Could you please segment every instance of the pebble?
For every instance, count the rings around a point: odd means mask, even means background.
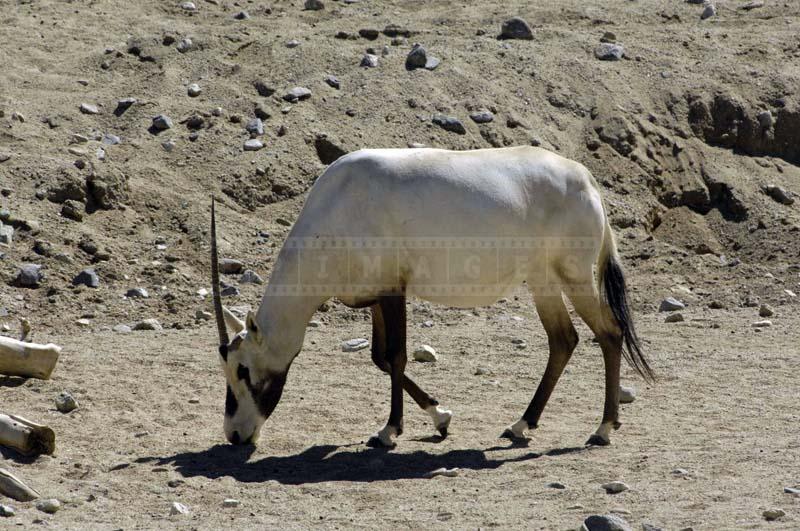
[[[114,113],[118,116],[125,112],[128,108],[137,103],[137,99],[130,97],[126,98],[123,98],[117,101],[117,106]]]
[[[474,112],[470,114],[470,118],[476,123],[481,124],[489,123],[493,121],[494,117],[493,113],[486,111],[477,111],[479,112]]]
[[[322,326],[322,322],[318,320],[310,320],[307,326],[310,328],[319,328]]]
[[[759,316],[762,317],[770,317],[774,315],[774,309],[769,305],[765,303],[763,304],[762,304],[759,310]]]
[[[367,348],[370,344],[368,340],[364,338],[353,338],[345,341],[341,343],[342,352],[355,352]]]
[[[173,123],[171,119],[167,116],[162,114],[155,116],[152,120],[152,127],[156,130],[161,131],[169,129],[173,127]]]
[[[788,206],[794,204],[794,198],[784,189],[779,186],[773,185],[767,185],[762,188],[764,193],[765,193],[777,202]]]
[[[565,489],[568,487],[566,485],[560,482],[551,482],[546,484],[546,487],[561,490]]]
[[[187,53],[193,49],[193,43],[192,39],[187,37],[181,40],[175,48],[181,53]]]
[[[77,201],[69,199],[65,201],[62,205],[61,212],[60,212],[63,217],[74,220],[79,222],[83,220],[84,205]]]
[[[58,499],[44,499],[37,501],[35,506],[39,510],[49,514],[53,514],[57,512],[61,508],[61,504]]]
[[[117,145],[121,143],[121,140],[119,136],[108,133],[104,134],[102,139],[102,143],[106,145]]]
[[[600,486],[610,494],[615,494],[623,492],[629,490],[629,486],[623,482],[619,481],[611,481]]]
[[[474,374],[478,376],[490,374],[490,373],[489,369],[482,367],[477,367]]]
[[[457,477],[460,472],[460,468],[454,468],[450,469],[443,467],[432,471],[425,474],[425,477],[429,479],[439,476],[450,477]]]
[[[193,83],[188,86],[187,91],[187,92],[190,97],[195,97],[199,96],[202,92],[202,90],[200,86],[196,83]]]
[[[642,523],[642,531],[662,531],[664,530],[660,527],[652,524],[646,523]]]
[[[249,270],[245,270],[240,279],[240,283],[245,284],[249,283],[254,284],[259,284],[259,285],[263,284],[263,280],[255,271]]]
[[[257,139],[249,139],[244,142],[243,147],[244,151],[258,151],[264,147],[264,143]]]
[[[0,223],[0,244],[4,244],[10,246],[13,240],[14,228],[10,226]]]
[[[83,270],[77,275],[72,279],[72,284],[76,286],[80,285],[84,285],[91,288],[95,288],[99,287],[100,283],[99,277],[93,268],[88,268]]]
[[[424,328],[430,328],[434,326],[434,322],[431,320],[427,320],[422,323],[421,322],[421,327]],[[419,147],[423,147],[425,146],[421,146]]]
[[[247,122],[245,129],[253,136],[260,136],[264,134],[264,128],[263,121],[259,118],[254,118]]]
[[[228,297],[237,296],[240,294],[240,290],[236,286],[228,285],[223,282],[221,292],[220,290],[220,295],[224,297]]]
[[[149,293],[145,288],[139,287],[129,289],[126,293],[126,297],[131,298],[149,298]]]
[[[81,326],[89,326],[91,325],[91,321],[89,319],[85,318],[80,318],[75,321],[76,323],[77,324]]]
[[[285,46],[288,48],[295,48],[301,45],[300,41],[296,40],[297,39],[293,39],[286,42]]]
[[[613,43],[600,43],[595,49],[594,54],[597,59],[605,61],[616,61],[622,59],[624,52],[624,47],[621,45]]]
[[[292,103],[295,103],[301,100],[310,98],[312,94],[311,90],[305,87],[295,87],[285,94],[283,95],[283,99]]]
[[[684,309],[685,307],[684,303],[672,297],[668,297],[662,301],[659,307],[659,312],[666,312]]]
[[[689,475],[689,471],[685,469],[681,468],[676,468],[671,471],[671,475],[678,477],[684,477]]]
[[[304,4],[304,9],[309,10],[324,10],[324,3],[320,0],[306,0]]]
[[[456,118],[439,114],[432,117],[432,121],[434,124],[439,126],[446,131],[454,132],[461,135],[466,134],[466,129],[462,122]]]
[[[236,499],[229,498],[224,500],[223,501],[222,506],[225,508],[234,508],[240,506],[241,502],[240,501]]]
[[[63,413],[68,413],[78,408],[78,403],[74,397],[67,391],[63,391],[59,393],[55,399],[55,403],[57,410]]]
[[[607,43],[615,43],[617,39],[616,35],[612,32],[606,30],[602,36],[601,35],[600,42]]]
[[[15,516],[16,513],[14,508],[11,506],[0,504],[0,517],[10,517]]]
[[[19,286],[26,287],[38,287],[39,283],[43,280],[44,276],[41,270],[42,266],[38,264],[32,264],[29,263],[21,265],[14,282]]]
[[[112,330],[117,333],[124,334],[130,333],[132,331],[131,327],[128,326],[123,324],[118,324],[113,327]]]
[[[438,67],[440,63],[439,59],[428,55],[425,49],[421,44],[415,43],[407,56],[405,64],[407,70],[412,70],[422,68],[432,71]]]
[[[0,152],[0,163],[5,162],[11,159],[12,155],[8,153]]]
[[[713,3],[707,3],[704,8],[700,16],[701,20],[707,19],[716,15],[716,9]]]
[[[332,75],[327,75],[324,79],[325,83],[332,87],[338,90],[341,86],[341,84],[338,78]]]
[[[673,323],[682,322],[685,320],[683,314],[678,312],[671,314],[667,316],[664,322],[667,323]]]
[[[197,310],[195,314],[195,318],[198,320],[203,320],[207,321],[212,319],[214,315],[210,312],[203,310]]]
[[[173,151],[174,147],[176,146],[176,142],[173,140],[168,140],[163,142],[162,143],[161,145],[164,150],[168,152],[168,153]]]
[[[180,7],[184,10],[189,11],[196,11],[196,6],[193,2],[189,1],[188,1],[180,3]]]
[[[157,319],[151,318],[149,319],[145,319],[134,324],[133,330],[153,330],[157,331],[163,329],[161,325]]]
[[[762,515],[765,519],[769,521],[773,521],[782,518],[786,514],[784,510],[777,508],[768,509],[763,511]]]
[[[607,515],[592,515],[586,518],[583,523],[582,530],[591,531],[632,531],[632,528],[628,522],[619,516],[609,514]]]
[[[413,352],[413,360],[420,362],[437,362],[438,358],[435,349],[428,345],[422,345]]]
[[[770,110],[765,110],[757,114],[757,119],[760,125],[765,129],[769,129],[773,126],[774,122],[774,118]]]
[[[361,67],[372,68],[379,66],[379,59],[377,55],[366,53],[362,58],[360,65]]]
[[[532,30],[529,24],[523,19],[519,17],[514,17],[502,23],[501,28],[500,39],[512,39],[533,40],[533,35]]]
[[[619,402],[625,404],[634,402],[636,397],[636,393],[635,388],[620,385]]]
[[[170,509],[170,515],[174,516],[175,515],[185,515],[189,513],[188,507],[181,503],[177,502],[173,502]]]
[[[244,263],[239,260],[228,258],[224,258],[219,261],[219,267],[220,271],[224,274],[237,274],[242,272],[244,268]]]
[[[250,19],[250,16],[248,12],[244,10],[242,10],[233,15],[233,18],[237,20],[246,20]]]
[[[754,322],[752,325],[753,328],[762,328],[771,327],[773,323],[769,320],[762,320],[760,321]]]
[[[84,114],[89,114],[94,115],[99,114],[100,111],[96,105],[89,104],[87,103],[81,103],[80,107],[80,111]]]

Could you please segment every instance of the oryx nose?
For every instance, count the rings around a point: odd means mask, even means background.
[[[234,431],[230,439],[231,443],[236,445],[241,444],[241,440],[238,431]]]

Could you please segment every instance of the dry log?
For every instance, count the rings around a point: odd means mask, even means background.
[[[46,426],[38,424],[24,418],[13,415],[0,414],[0,444],[14,449],[24,455],[52,454],[55,450],[55,435],[52,429]]]
[[[14,475],[6,469],[0,468],[0,493],[21,502],[30,501],[40,497],[38,492],[30,488]]]
[[[28,343],[0,335],[0,374],[48,379],[56,365],[60,353],[61,347],[51,343],[47,344]]]

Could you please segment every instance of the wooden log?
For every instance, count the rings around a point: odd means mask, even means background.
[[[61,347],[51,343],[47,344],[28,343],[0,335],[0,374],[48,379],[54,369],[61,351]]]
[[[40,497],[40,494],[26,485],[18,478],[6,469],[0,468],[0,493],[21,502],[31,501]]]
[[[52,429],[15,415],[0,414],[0,444],[14,449],[24,455],[52,454],[55,450],[55,435]]]

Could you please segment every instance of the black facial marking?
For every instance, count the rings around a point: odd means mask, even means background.
[[[277,405],[281,397],[286,380],[287,372],[280,374],[275,374],[270,378],[269,383],[266,389],[262,389],[258,395],[253,394],[260,412],[263,417],[268,418]]]
[[[230,417],[234,416],[236,412],[238,407],[238,403],[230,387],[231,386],[227,386],[226,394],[225,407],[225,412],[226,416]]]
[[[251,385],[249,369],[245,366],[239,363],[237,370],[237,378],[243,381],[250,387]]]

